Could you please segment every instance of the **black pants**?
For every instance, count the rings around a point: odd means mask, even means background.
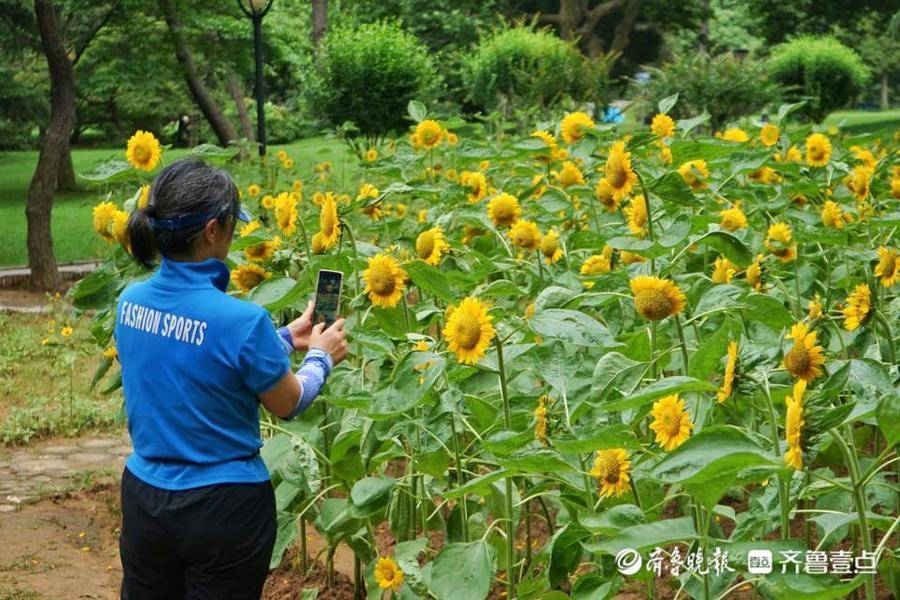
[[[122,527],[120,539],[120,554],[124,572],[121,595],[122,600],[175,600],[179,599],[256,600],[260,598],[273,549],[276,533],[274,493],[270,482],[250,484],[219,484],[181,491],[164,490],[143,482],[126,468],[121,479]]]

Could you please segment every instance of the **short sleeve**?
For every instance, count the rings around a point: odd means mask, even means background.
[[[239,363],[244,384],[254,393],[258,394],[272,389],[290,368],[290,362],[275,328],[267,313],[262,312],[254,321],[240,349]]]

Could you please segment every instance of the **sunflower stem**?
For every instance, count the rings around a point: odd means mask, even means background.
[[[307,264],[311,264],[312,256],[305,227],[302,219],[298,218],[297,221],[301,235],[307,260]]]
[[[656,331],[657,326],[656,321],[652,321],[647,331],[649,340],[650,352],[650,360],[652,367],[652,375],[655,380],[658,376],[658,366],[655,359]]]
[[[781,516],[780,526],[782,539],[788,539],[789,535],[789,492],[788,483],[790,479],[783,475],[779,475],[779,500]],[[763,378],[763,388],[768,410],[768,414],[771,431],[774,453],[776,457],[780,455],[780,446],[778,434],[777,417],[769,386],[768,375]]]
[[[683,362],[683,372],[686,377],[689,373],[689,364],[688,353],[683,329],[679,315],[675,314],[674,317],[678,335],[679,337]]]
[[[515,549],[514,545],[515,527],[513,520],[512,491],[513,484],[511,476],[506,476],[505,481],[506,543],[507,551],[506,562],[507,598],[510,600],[514,599],[515,585],[515,575],[513,567],[515,563]],[[504,426],[507,431],[511,430],[511,421],[502,342],[498,335],[494,338],[498,356],[498,366],[501,397],[503,408]]]
[[[459,439],[455,424],[454,412],[450,411],[450,421],[456,465],[457,480],[460,487],[464,485],[465,481],[459,445]],[[464,544],[469,541],[467,505],[466,495],[464,493],[460,500],[460,512],[462,520],[462,535]]]
[[[645,207],[647,218],[647,226],[648,232],[651,242],[655,242],[655,236],[653,226],[652,210],[651,209],[650,197],[643,180],[642,176],[635,170],[644,198]],[[651,271],[655,274],[655,258],[651,256],[650,263]]]
[[[540,250],[537,250],[536,253],[537,261],[539,269],[538,268],[539,274],[539,283],[541,288],[543,289],[544,283],[544,271],[542,261],[542,256]]]
[[[871,533],[868,527],[865,498],[864,483],[860,478],[859,462],[856,454],[837,430],[833,428],[828,431],[835,440],[846,458],[853,491],[855,508],[858,513],[861,543],[863,550],[870,553],[872,548]],[[865,580],[866,594],[867,600],[875,600],[876,594],[874,576],[868,575]],[[851,444],[853,441],[853,433],[849,423],[846,428]]]
[[[879,309],[874,309],[874,318],[881,326],[886,337],[886,344],[891,364],[896,364],[897,362],[893,345],[894,340],[889,323],[885,318]]]

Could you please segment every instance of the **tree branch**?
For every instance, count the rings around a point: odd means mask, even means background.
[[[78,64],[80,59],[98,33],[108,22],[121,4],[121,0],[114,0],[111,6],[104,16],[96,22],[94,26],[90,29],[85,37],[80,44],[76,44],[74,55],[72,62],[73,67]]]

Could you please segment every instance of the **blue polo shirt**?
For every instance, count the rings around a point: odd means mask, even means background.
[[[130,285],[118,299],[115,334],[121,364],[126,413],[134,450],[125,464],[134,475],[149,484],[169,490],[180,490],[220,483],[255,483],[270,479],[260,453],[259,407],[258,394],[272,388],[291,366],[269,314],[260,306],[226,295],[230,271],[222,261],[182,262],[164,259],[160,268],[147,280]]]

